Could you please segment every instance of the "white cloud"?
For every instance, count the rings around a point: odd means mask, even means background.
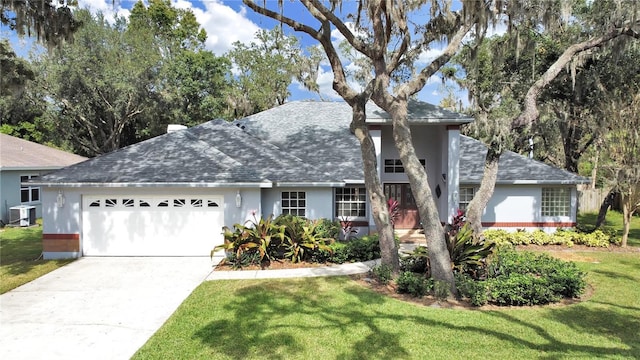
[[[443,53],[444,49],[429,49],[421,52],[417,60],[417,64],[422,64],[424,65],[429,64],[439,56]]]
[[[94,14],[100,12],[105,16],[106,20],[110,22],[115,22],[115,16],[129,18],[130,12],[128,9],[122,8],[119,2],[113,2],[110,0],[78,0],[78,7],[81,9],[87,9]]]
[[[247,10],[243,6],[240,11],[236,11],[232,8],[224,4],[219,0],[202,1],[203,8],[194,5],[192,1],[184,0],[172,0],[172,6],[181,9],[191,9],[196,17],[197,20],[205,30],[208,36],[205,47],[213,52],[217,55],[222,55],[232,48],[231,44],[237,41],[248,43],[255,39],[255,33],[260,29],[257,25],[247,18]],[[106,0],[79,0],[78,3],[79,8],[87,8],[93,13],[102,12],[108,20],[113,21],[116,15],[128,18],[130,14],[129,10],[121,6],[122,4],[131,5],[129,2]]]
[[[217,55],[222,55],[232,48],[232,43],[239,41],[243,43],[248,43],[255,39],[255,33],[261,28],[246,17],[246,8],[242,7],[239,12],[223,4],[220,0],[204,1],[205,10],[194,6],[191,2],[184,0],[178,0],[173,3],[174,7],[191,8],[197,20],[206,31],[208,36],[205,46]]]
[[[342,98],[338,94],[333,88],[333,73],[330,69],[326,70],[320,67],[318,72],[317,83],[319,87],[319,92],[321,97],[325,99],[336,100]]]

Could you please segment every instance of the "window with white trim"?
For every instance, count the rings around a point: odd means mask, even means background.
[[[281,202],[282,214],[289,214],[304,217],[306,216],[306,193],[298,191],[287,191],[281,193]]]
[[[459,206],[458,204],[459,209],[466,212],[466,210],[469,204],[473,198],[475,194],[475,188],[473,187],[460,187],[459,190]]]
[[[36,202],[40,201],[40,187],[34,186],[30,186],[27,184],[21,184],[20,193],[21,203],[25,203]],[[20,177],[21,183],[37,177],[37,175],[25,175]]]
[[[335,188],[335,216],[339,218],[346,217],[360,217],[364,218],[367,216],[366,211],[366,191],[365,187],[347,187],[343,188]]]
[[[552,188],[542,188],[542,197],[541,206],[542,216],[570,216],[570,210],[571,192],[570,188],[554,187]]]
[[[384,172],[387,173],[405,173],[405,170],[402,161],[399,159],[385,159],[384,162]],[[420,164],[424,167],[426,166],[426,159],[419,159]]]

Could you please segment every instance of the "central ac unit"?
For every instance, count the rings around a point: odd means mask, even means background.
[[[36,210],[35,206],[18,206],[10,208],[10,224],[14,225],[25,226],[35,225],[36,221]]]

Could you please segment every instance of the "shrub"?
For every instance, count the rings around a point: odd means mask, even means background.
[[[267,265],[274,257],[278,253],[277,249],[285,239],[285,230],[284,226],[275,224],[272,220],[272,215],[267,218],[262,218],[249,221],[244,225],[235,223],[232,230],[226,227],[223,230],[224,243],[214,248],[211,252],[211,256],[213,257],[214,252],[223,248],[228,256],[222,261],[226,262],[230,253],[235,253],[235,257],[231,257],[231,261],[235,261],[240,266],[245,266],[245,259],[254,259],[248,264],[253,264],[260,263],[261,267]],[[259,256],[253,256],[255,252]]]
[[[432,280],[426,278],[422,275],[411,272],[405,271],[400,275],[396,281],[398,293],[406,293],[416,297],[421,297],[425,295],[433,286]]]
[[[332,251],[328,245],[335,240],[332,238],[322,238],[325,229],[318,230],[318,226],[322,223],[318,220],[314,221],[301,217],[288,214],[284,214],[277,217],[274,223],[285,227],[285,243],[282,244],[285,250],[284,256],[288,259],[295,263],[305,260],[310,260],[324,257],[320,254],[323,251],[331,253]]]
[[[449,284],[445,281],[434,281],[433,284],[434,295],[439,299],[442,300],[446,299],[451,294]]]
[[[484,305],[488,302],[500,305],[529,305],[546,304],[559,301],[563,297],[576,297],[582,294],[586,286],[584,275],[577,267],[575,263],[562,261],[545,254],[538,254],[531,252],[520,252],[507,248],[501,248],[494,256],[488,268],[489,278],[485,281],[477,281],[467,274],[456,274],[456,282],[460,295],[469,299],[472,304],[476,306]]]
[[[237,270],[250,265],[255,264],[260,264],[260,254],[257,252],[243,252],[238,256],[236,252],[228,252],[223,261],[225,264],[229,264],[232,268]]]
[[[380,258],[380,248],[378,235],[373,235],[371,236],[364,236],[360,238],[353,238],[346,243],[346,250],[348,254],[348,261],[366,261],[375,259]]]
[[[489,285],[492,301],[501,304],[517,305],[522,304],[544,304],[557,301],[562,297],[576,297],[582,294],[586,286],[585,274],[578,269],[575,263],[562,261],[545,254],[538,254],[530,252],[518,252],[511,250],[500,250],[489,266]]]
[[[316,232],[316,236],[320,238],[337,240],[339,238],[341,230],[341,226],[339,221],[335,221],[325,218],[317,220]]]
[[[525,274],[513,273],[508,275],[503,275],[488,280],[488,285],[490,296],[493,302],[499,305],[530,305],[545,304],[558,301],[560,296],[554,293],[552,289],[549,285],[548,279],[544,277],[539,277],[533,274]]]
[[[373,267],[371,270],[372,275],[376,278],[379,283],[384,284],[388,284],[392,277],[392,268],[387,265],[383,264]]]
[[[485,238],[499,245],[506,243],[516,245],[556,245],[573,246],[574,244],[585,245],[591,247],[607,247],[616,241],[615,236],[600,230],[597,230],[590,233],[585,233],[572,230],[559,230],[552,234],[549,234],[539,230],[531,232],[521,231],[510,233],[504,230],[485,230],[483,234]]]
[[[343,242],[335,242],[329,245],[333,252],[329,257],[329,261],[337,264],[341,264],[349,260],[349,250],[347,244]]]
[[[462,274],[458,273],[456,276],[456,285],[460,296],[468,298],[470,302],[473,306],[481,306],[487,304],[489,296],[488,298],[487,281],[476,280],[472,278],[467,274]]]
[[[423,274],[428,274],[429,268],[429,264],[428,251],[426,247],[422,246],[417,246],[411,253],[404,255],[400,257],[400,266],[401,270],[406,271]]]
[[[447,236],[447,245],[451,260],[456,270],[460,272],[468,273],[477,278],[485,277],[486,260],[493,252],[495,245],[493,242],[485,241],[484,238],[474,238],[471,226],[466,222],[460,229]]]

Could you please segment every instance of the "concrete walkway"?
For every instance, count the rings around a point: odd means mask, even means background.
[[[208,257],[190,258],[94,258],[80,259],[0,296],[0,359],[129,359],[157,330],[187,297],[212,271],[212,263]]]
[[[224,280],[247,279],[263,279],[286,278],[311,277],[351,275],[365,273],[375,266],[380,263],[380,260],[370,260],[372,261],[318,267],[310,268],[284,269],[276,270],[256,270],[234,271],[215,271],[210,274],[206,280]]]

